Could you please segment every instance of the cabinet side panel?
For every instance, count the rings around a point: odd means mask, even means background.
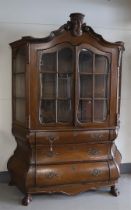
[[[26,91],[26,71],[27,53],[27,45],[22,45],[22,46],[14,48],[13,46],[12,49],[12,100],[13,118],[13,123],[25,126],[26,122]]]

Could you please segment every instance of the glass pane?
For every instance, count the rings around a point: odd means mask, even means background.
[[[102,55],[96,55],[95,58],[95,73],[103,73],[101,74],[105,73],[103,74],[108,73],[108,62],[107,57],[106,57]]]
[[[25,75],[23,74],[15,74],[14,77],[15,82],[14,91],[14,96],[17,97],[25,97]]]
[[[93,81],[93,76],[91,75],[80,75],[80,97],[83,98],[91,98],[92,97],[92,93]]]
[[[67,123],[72,121],[72,97],[73,89],[72,80],[74,68],[73,53],[72,49],[68,48],[63,48],[58,51],[51,53],[45,52],[47,53],[43,53],[41,57],[40,68],[41,73],[40,74],[40,82],[41,98],[39,114],[40,116],[40,122],[43,123],[56,123],[63,122]],[[41,53],[38,54],[41,55]]]
[[[94,121],[98,122],[102,122],[102,121],[106,120],[107,116],[107,100],[95,100],[94,103]]]
[[[58,74],[58,98],[66,98],[68,99],[72,97],[72,87],[73,89],[72,84],[72,74]]]
[[[24,123],[25,121],[25,100],[23,99],[16,99],[15,102],[15,107],[14,105],[15,109],[15,118],[16,120],[21,122]]]
[[[81,123],[85,123],[93,121],[92,120],[92,100],[80,100],[79,104],[78,113],[78,119]]]
[[[93,56],[92,52],[88,51],[90,50],[84,49],[80,52],[79,59],[79,72],[84,73],[92,73],[93,71]]]
[[[106,75],[95,75],[95,82],[94,95],[97,99],[97,97],[99,98],[104,97],[108,97],[109,92],[108,87],[108,80],[109,74],[104,74]]]
[[[41,100],[40,107],[40,122],[43,123],[51,123],[56,122],[56,101],[54,100]]]
[[[20,73],[25,72],[26,64],[26,48],[25,47],[21,47],[17,52],[14,62],[14,69],[15,73]]]
[[[58,56],[58,72],[61,73],[69,73],[73,72],[73,53],[72,49],[68,48],[64,48],[60,50],[59,49]]]
[[[58,100],[58,122],[71,122],[72,120],[72,105],[71,100],[60,100],[62,101]]]
[[[41,97],[45,99],[47,98],[48,99],[53,99],[51,98],[55,99],[56,97],[56,74],[43,74],[42,72],[41,77]]]
[[[108,59],[106,56],[100,55],[96,55],[87,49],[82,49],[79,55],[79,74],[80,84],[79,88],[80,88],[79,92],[80,92],[79,106],[78,111],[78,119],[81,123],[98,122],[102,122],[106,120],[107,116],[107,112],[109,104],[109,80],[110,82],[109,65]]]
[[[41,57],[40,64],[40,71],[49,72],[56,72],[56,59],[57,61],[56,56],[57,55],[56,52],[51,52],[53,53],[43,53]]]

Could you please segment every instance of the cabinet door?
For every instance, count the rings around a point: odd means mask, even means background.
[[[73,120],[73,96],[74,88],[73,81],[74,73],[73,75],[74,69],[74,57],[73,48],[72,46],[68,44],[63,44],[65,45],[58,45],[55,47],[45,50],[38,50],[39,72],[40,89],[39,110],[39,120],[40,124],[46,125],[57,124],[72,124]]]
[[[81,124],[101,124],[107,122],[109,118],[110,100],[110,58],[109,54],[101,52],[90,47],[86,47],[80,46],[78,49],[78,78],[77,76],[78,81],[76,89],[78,90],[78,93],[76,101],[77,101],[77,110],[76,119],[77,123]]]

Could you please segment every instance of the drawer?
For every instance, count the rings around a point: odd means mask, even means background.
[[[76,131],[72,130],[74,131],[61,131],[57,132],[53,131],[49,132],[48,131],[42,132],[36,132],[36,144],[49,144],[49,142],[52,142],[56,144],[61,144],[78,143],[84,143],[94,141],[98,142],[105,141],[109,141],[110,139],[110,131],[108,130],[89,131]]]
[[[105,162],[99,162],[95,163],[85,163],[69,164],[59,165],[37,166],[36,169],[36,184],[38,187],[56,185],[68,184],[81,183],[89,182],[100,181],[108,181],[109,179],[109,171],[108,164]]]
[[[69,162],[86,161],[91,161],[104,160],[109,159],[109,155],[111,144],[86,144],[82,143],[84,144],[74,144],[56,145],[52,146],[52,148],[49,147],[51,146],[37,146],[36,149],[36,163],[39,164],[45,164],[60,163],[65,162],[65,163]]]

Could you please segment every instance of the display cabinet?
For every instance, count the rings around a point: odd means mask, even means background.
[[[124,44],[120,42],[111,43],[104,40],[102,36],[94,32],[92,28],[83,23],[84,15],[79,13],[72,13],[68,22],[45,38],[24,37],[20,40],[11,43],[12,55],[12,131],[17,143],[17,146],[14,153],[8,162],[8,168],[11,178],[10,184],[16,185],[26,196],[22,199],[22,205],[27,205],[31,200],[31,195],[39,193],[52,193],[59,192],[71,195],[81,192],[106,186],[111,188],[111,193],[116,196],[119,194],[116,188],[116,183],[120,175],[119,165],[120,167],[121,156],[115,145],[114,141],[117,136],[119,125],[121,73],[122,53],[124,49]]]

